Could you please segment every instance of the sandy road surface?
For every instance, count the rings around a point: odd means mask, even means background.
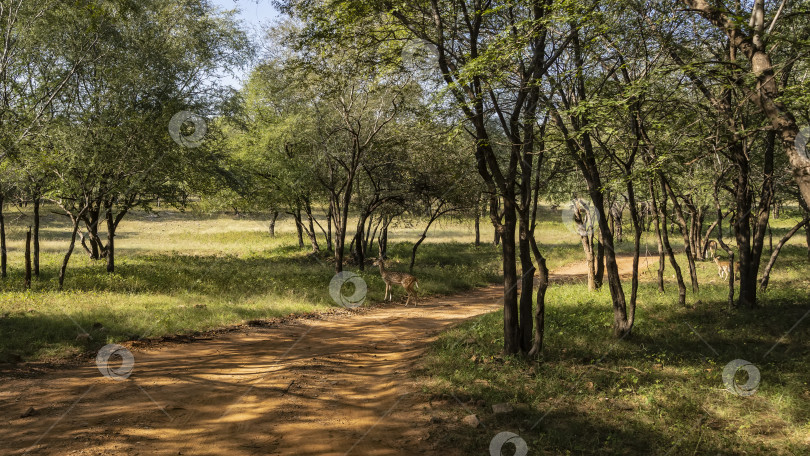
[[[256,455],[364,455],[455,454],[452,449],[438,447],[430,437],[430,407],[408,373],[432,339],[442,330],[471,317],[500,309],[501,287],[489,287],[450,297],[422,300],[417,308],[398,305],[348,315],[296,320],[270,328],[253,327],[186,344],[170,343],[134,350],[134,367],[128,380],[118,381],[103,377],[93,361],[76,368],[55,370],[29,378],[0,377],[0,454],[27,454]],[[34,415],[22,417],[33,406]]]

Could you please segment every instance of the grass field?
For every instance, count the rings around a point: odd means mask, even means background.
[[[659,294],[652,270],[643,276],[633,337],[617,341],[611,334],[612,310],[608,289],[590,293],[584,283],[550,287],[546,296],[546,334],[543,355],[538,361],[503,356],[502,312],[487,315],[448,332],[432,348],[418,375],[426,392],[449,405],[441,419],[450,424],[446,445],[465,449],[470,454],[489,445],[490,439],[501,430],[519,434],[536,454],[709,455],[810,455],[810,317],[810,282],[807,251],[798,235],[782,252],[767,293],[761,295],[758,310],[727,310],[727,288],[718,278],[714,263],[698,263],[701,291],[688,294],[688,308],[677,307],[677,287],[668,268],[666,294]],[[755,394],[745,398],[728,392],[721,376],[726,364],[736,359],[748,360],[759,369],[762,379]],[[474,430],[460,423],[462,416],[477,413],[486,430]],[[496,416],[488,404],[511,403],[515,412]],[[786,231],[792,220],[774,221],[774,237]],[[748,380],[746,372],[739,372],[736,380],[742,385]]]
[[[677,307],[677,289],[668,266],[666,294],[657,293],[654,268],[643,271],[636,325],[631,339],[614,340],[608,289],[590,293],[584,284],[553,284],[548,290],[545,348],[539,361],[502,356],[502,314],[496,311],[445,333],[430,349],[417,374],[426,393],[447,400],[443,413],[445,443],[474,452],[486,447],[496,431],[508,430],[520,434],[533,450],[542,448],[548,454],[810,454],[810,320],[807,316],[810,293],[807,253],[800,233],[785,247],[772,277],[771,286],[756,310],[727,310],[727,287],[719,280],[714,263],[698,262],[701,291],[688,294],[688,308]],[[103,262],[92,262],[79,247],[72,258],[63,293],[56,290],[56,270],[68,242],[69,228],[63,217],[48,213],[42,229],[42,275],[29,291],[22,291],[22,237],[31,217],[19,212],[8,215],[9,277],[0,284],[0,361],[62,361],[91,353],[104,344],[140,338],[192,333],[290,314],[323,311],[336,307],[327,290],[334,272],[327,254],[317,258],[298,248],[292,223],[283,220],[271,238],[264,219],[161,211],[157,214],[135,213],[122,223],[117,241],[116,274],[106,274]],[[483,222],[482,246],[474,247],[470,221],[444,220],[435,227],[420,250],[416,267],[422,295],[447,294],[499,281],[499,249],[491,245],[492,229]],[[552,270],[583,259],[577,236],[566,227],[559,212],[545,209],[537,232],[539,242]],[[742,358],[754,363],[761,372],[761,385],[754,396],[742,397],[726,392],[721,376],[725,363]],[[391,268],[405,271],[413,241],[419,237],[421,222],[395,225],[390,238]],[[370,301],[381,301],[384,287],[376,269],[349,267],[368,282]],[[460,418],[472,412],[480,417],[487,432],[460,425]],[[485,404],[514,403],[516,412],[495,416]],[[795,221],[787,218],[773,221],[775,242]],[[645,234],[644,254],[655,255],[654,237]],[[630,253],[629,242],[618,244],[618,253]],[[86,330],[92,339],[76,338]]]
[[[270,237],[265,220],[224,215],[212,216],[161,210],[159,215],[136,213],[123,221],[116,237],[116,273],[106,274],[104,261],[91,261],[78,244],[69,264],[63,293],[56,290],[58,269],[69,241],[70,228],[64,217],[47,214],[41,229],[41,278],[34,280],[30,291],[23,291],[24,231],[31,222],[29,214],[17,212],[7,215],[9,277],[0,282],[0,322],[0,361],[57,361],[93,351],[106,344],[126,340],[192,333],[261,319],[337,308],[327,291],[335,270],[327,252],[317,259],[299,248],[290,219],[277,224],[276,237]],[[416,271],[419,275],[421,295],[447,294],[498,281],[498,250],[490,244],[474,247],[471,227],[450,220],[437,226],[434,234],[420,247]],[[392,231],[389,268],[406,270],[413,242],[422,230],[417,224],[410,228],[398,228]],[[369,301],[382,301],[384,286],[376,268],[368,267],[364,273],[349,265],[367,281]],[[76,338],[87,330],[92,339]]]

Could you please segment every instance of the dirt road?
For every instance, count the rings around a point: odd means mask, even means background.
[[[131,376],[122,382],[102,376],[95,363],[27,378],[0,378],[0,421],[0,454],[279,455],[377,455],[454,454],[452,449],[436,448],[436,439],[430,439],[430,408],[409,373],[431,339],[442,330],[467,318],[500,309],[501,288],[492,287],[445,298],[422,300],[417,308],[398,305],[349,315],[297,320],[269,328],[253,327],[186,344],[170,343],[132,350],[134,361]]]
[[[0,378],[0,419],[6,424],[0,430],[0,454],[253,455],[457,455],[454,448],[439,448],[430,423],[431,404],[408,374],[429,343],[441,331],[468,318],[501,308],[502,287],[491,287],[449,297],[421,300],[419,307],[396,305],[347,315],[325,316],[320,319],[297,319],[268,328],[252,327],[185,344],[163,343],[131,350],[135,357],[131,376],[123,382],[106,378],[91,361],[79,368],[58,370],[28,378]],[[552,280],[563,282],[586,280],[586,262],[578,262],[552,271]],[[632,259],[619,258],[620,273],[631,273]],[[642,259],[641,268],[646,271],[648,264]]]

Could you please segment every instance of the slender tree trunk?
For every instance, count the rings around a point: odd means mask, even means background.
[[[98,234],[98,225],[100,217],[100,209],[93,209],[88,211],[83,218],[87,229],[87,238],[90,245],[89,249],[84,243],[84,235],[82,238],[83,245],[92,260],[100,260],[104,254],[103,248],[103,244]]]
[[[305,201],[305,211],[308,221],[308,230],[305,231],[310,240],[311,247],[314,254],[320,251],[320,249],[317,240],[317,236],[314,227],[314,219],[309,201]]]
[[[432,214],[427,224],[420,237],[414,245],[412,249],[411,259],[410,261],[409,270],[412,274],[415,263],[416,254],[419,247],[427,237],[427,234],[432,224],[436,220],[445,212],[441,212],[441,204],[436,212]]]
[[[729,265],[729,269],[728,284],[729,288],[728,303],[729,309],[733,309],[735,307],[734,292],[734,284],[736,272],[735,271],[735,264],[734,255],[733,251],[730,255]]]
[[[584,252],[586,256],[587,268],[587,273],[588,287],[589,291],[594,291],[597,289],[596,284],[596,274],[595,267],[596,269],[593,247],[591,236],[587,235],[580,236]]]
[[[334,220],[331,204],[327,214],[327,250],[332,253],[334,250],[332,231],[333,224]]]
[[[304,249],[303,230],[303,224],[300,206],[294,209],[292,214],[294,218],[296,226],[299,249]]]
[[[659,177],[662,183],[662,190],[668,192],[669,197],[673,199],[673,207],[676,221],[681,231],[684,243],[685,252],[689,269],[693,294],[699,291],[698,280],[696,270],[695,259],[691,245],[689,230],[680,205],[677,199],[677,197],[663,173],[659,171]]]
[[[25,264],[24,287],[28,291],[31,287],[32,268],[31,255],[31,235],[32,237],[31,227],[29,226],[26,233],[25,252]]]
[[[675,257],[674,252],[669,241],[669,236],[666,230],[662,230],[662,240],[666,251],[670,259],[670,262],[675,272],[679,290],[679,305],[686,307],[686,288],[680,268]],[[668,222],[667,199],[668,199],[666,189],[664,184],[661,180],[661,207],[662,221],[666,227]]]
[[[40,256],[40,245],[39,241],[40,219],[40,214],[41,198],[37,195],[34,199],[33,218],[34,216],[33,225],[33,275],[39,278],[40,272],[39,264]]]
[[[775,250],[772,251],[770,259],[762,275],[760,282],[760,290],[764,292],[767,290],[771,270],[775,264],[781,250],[785,243],[803,227],[806,229],[810,226],[810,217],[806,217],[791,229],[778,243]]]
[[[4,194],[0,193],[0,278],[7,278],[7,256],[6,237],[4,213]],[[808,238],[810,241],[810,234]],[[808,246],[810,249],[810,242]]]
[[[631,285],[631,294],[630,301],[627,308],[628,318],[628,325],[633,328],[637,301],[639,281],[639,261],[642,230],[635,200],[635,191],[631,175],[632,169],[626,169],[628,199],[632,225],[634,230],[634,243],[633,266]]]
[[[272,213],[272,217],[269,226],[270,237],[275,237],[275,229],[276,223],[279,213],[278,211],[273,211]]]
[[[479,248],[480,245],[480,217],[481,213],[480,208],[478,203],[476,203],[476,206],[474,218],[474,224],[475,238],[474,245]]]
[[[538,274],[538,285],[534,318],[534,335],[532,347],[528,354],[530,356],[536,356],[542,353],[544,336],[545,304],[545,295],[548,287],[549,275],[549,271],[546,264],[546,260],[538,249],[533,233],[530,240],[533,253],[538,264],[537,272]]]
[[[500,202],[499,198],[496,197],[491,200],[491,204],[494,205],[494,209],[496,213],[500,213]],[[501,239],[501,233],[496,229],[494,233],[494,237],[493,242],[495,246],[496,246],[500,245]]]
[[[754,232],[752,236],[750,265],[748,265],[749,275],[749,280],[756,281],[764,248],[764,239],[769,226],[770,214],[774,192],[774,183],[773,179],[774,169],[774,160],[776,137],[776,131],[769,131],[767,135],[766,147],[764,152],[763,181],[760,193],[760,200],[754,216]],[[756,285],[753,285],[754,291],[748,293],[748,300],[752,300],[756,306]],[[741,280],[740,291],[741,295],[748,288],[743,286],[743,276],[741,270]],[[743,262],[741,261],[740,268],[744,270]]]
[[[113,215],[111,210],[106,210],[106,220],[108,236],[108,244],[106,249],[107,253],[106,258],[107,261],[106,268],[107,273],[114,273],[115,269],[115,234],[117,226],[116,226]]]
[[[711,224],[706,233],[701,244],[700,248],[701,256],[704,260],[707,259],[706,255],[708,248],[710,239],[712,234],[718,225],[717,220]]]
[[[65,255],[60,269],[59,276],[59,290],[63,289],[64,280],[69,260],[74,249],[76,239],[79,225],[80,221],[78,217],[73,221],[71,240],[68,249]]]
[[[390,219],[385,225],[381,233],[380,238],[380,250],[379,255],[383,258],[387,258],[387,250],[388,232],[388,228],[390,221]]]
[[[621,280],[618,268],[613,240],[604,211],[604,205],[601,192],[601,185],[595,185],[599,182],[589,182],[590,192],[590,196],[598,211],[599,225],[605,250],[605,268],[607,273],[608,283],[613,303],[614,317],[614,333],[616,337],[625,337],[631,332],[632,327],[628,318],[626,298],[621,284]]]
[[[665,292],[664,283],[664,275],[666,263],[665,256],[665,252],[662,239],[662,234],[660,216],[660,209],[659,211],[654,185],[652,179],[650,179],[649,184],[652,204],[654,213],[653,216],[653,221],[655,229],[659,262],[657,273],[657,282],[659,292]]]
[[[361,271],[364,270],[365,253],[363,246],[363,239],[365,231],[365,225],[367,218],[367,214],[361,214],[359,218],[356,230],[352,243],[354,247],[353,254],[354,259],[357,263]]]
[[[604,282],[605,268],[605,247],[602,241],[601,233],[597,229],[596,238],[596,268],[595,277],[594,281],[595,289],[601,289]]]
[[[532,236],[529,225],[529,215],[528,204],[526,204],[523,210],[519,212],[519,238],[518,243],[521,266],[521,290],[519,298],[520,334],[520,338],[521,348],[524,353],[529,353],[533,347],[532,340],[536,335],[532,331],[533,321],[534,276],[536,271],[532,257],[532,251],[530,243],[530,239]]]

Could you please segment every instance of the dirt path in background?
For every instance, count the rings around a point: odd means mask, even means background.
[[[587,272],[588,270],[587,261],[583,261],[572,263],[552,271],[549,278],[552,283],[562,283],[587,282]],[[646,257],[642,255],[639,259],[639,272],[640,280],[650,277],[653,278],[657,275],[658,259],[657,255]],[[632,275],[633,256],[618,256],[616,259],[620,275],[623,279]]]
[[[250,328],[187,344],[162,344],[134,351],[134,370],[127,381],[117,381],[102,376],[94,363],[24,379],[1,379],[0,394],[0,454],[28,454],[255,455],[370,455],[455,454],[453,449],[439,448],[430,423],[430,404],[409,374],[429,343],[441,331],[468,318],[500,309],[501,287],[492,287],[444,298],[422,300],[417,308],[398,305],[342,316],[328,316],[314,320],[300,319],[271,328]],[[31,406],[36,410],[32,416],[22,417]]]
[[[449,297],[421,300],[419,307],[390,306],[356,314],[297,320],[267,328],[250,327],[188,344],[164,343],[134,350],[134,370],[127,381],[116,381],[102,376],[94,363],[24,379],[0,378],[0,418],[6,423],[0,430],[0,454],[238,455],[455,455],[458,450],[440,446],[437,428],[430,423],[432,405],[409,374],[427,346],[439,332],[466,319],[501,308],[502,288],[491,287]],[[584,261],[552,271],[552,281],[585,281],[588,267]],[[621,274],[630,274],[633,258],[618,258]],[[32,406],[36,410],[29,416],[23,417]],[[655,266],[650,258],[650,270],[653,275]],[[648,267],[642,257],[640,269]]]

